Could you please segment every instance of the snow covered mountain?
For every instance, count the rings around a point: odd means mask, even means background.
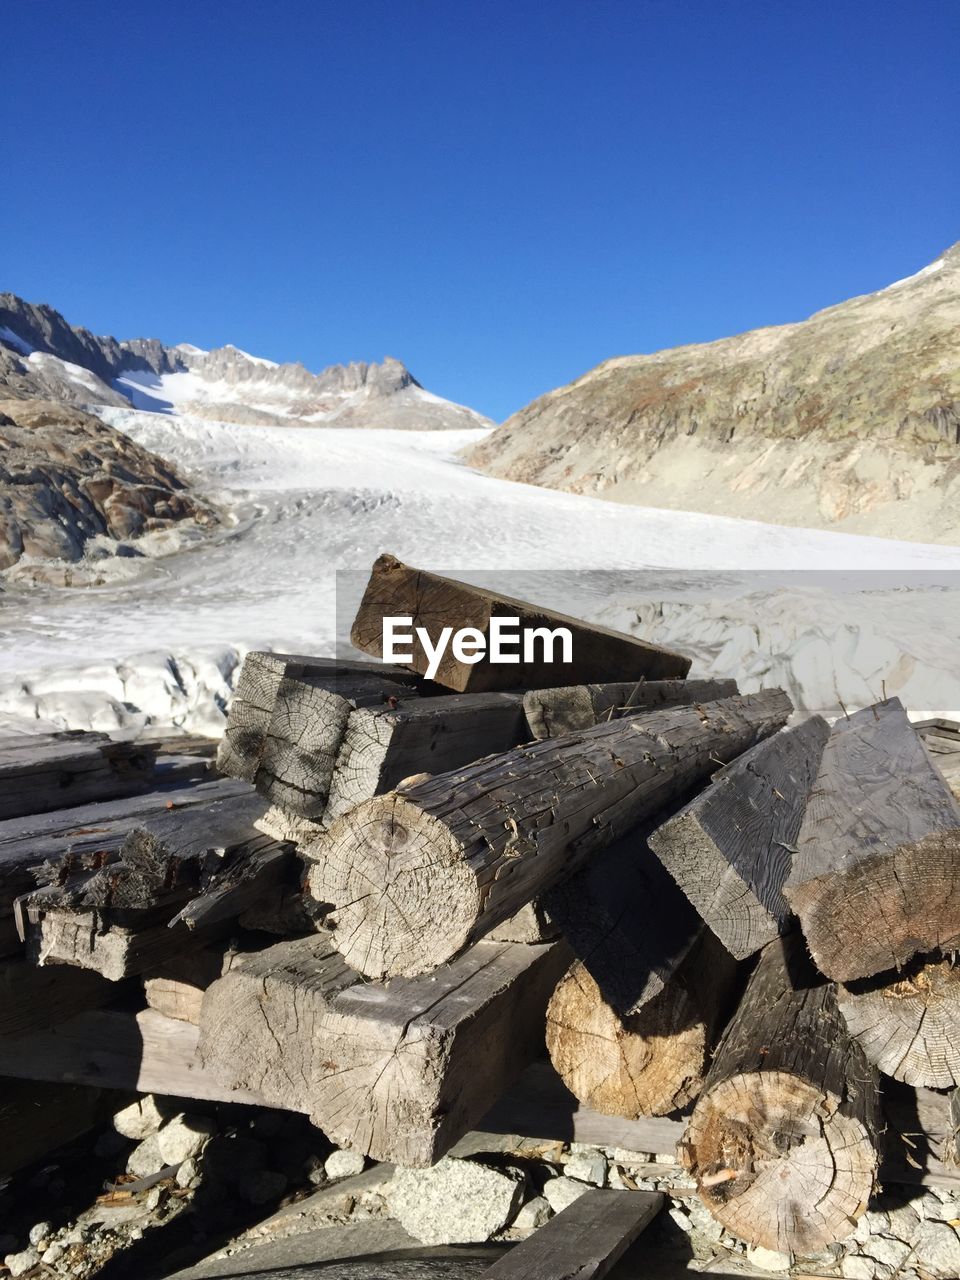
[[[493,475],[628,503],[929,541],[960,542],[960,243],[915,275],[879,291],[833,306],[799,323],[757,330],[719,341],[612,359],[522,409],[474,447],[467,460]]]
[[[45,304],[31,304],[10,293],[0,295],[0,394],[12,398],[40,398],[84,406],[99,405],[126,406],[157,413],[177,413],[247,425],[326,425],[426,430],[489,428],[494,424],[473,410],[428,393],[400,362],[389,357],[379,364],[334,365],[315,375],[298,363],[277,364],[229,345],[209,352],[185,343],[171,348],[154,339],[115,340],[68,324],[60,313]]]

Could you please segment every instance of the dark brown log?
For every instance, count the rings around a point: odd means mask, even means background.
[[[810,797],[784,893],[802,927],[812,954],[820,969],[833,980],[850,982],[900,967],[918,954],[960,947],[960,808],[896,699],[869,707],[836,724],[824,750],[820,771]]]
[[[705,1204],[725,1228],[749,1244],[802,1256],[814,1253],[850,1235],[874,1190],[878,1163],[879,1097],[877,1077],[858,1044],[849,1036],[837,1007],[835,987],[814,974],[797,934],[770,942],[763,952],[739,1007],[720,1044],[684,1138],[683,1155]]]
[[[350,705],[362,705],[364,698],[379,702],[386,695],[415,696],[419,680],[403,668],[373,663],[253,651],[245,657],[230,706],[227,724],[216,759],[221,773],[253,782],[262,766],[270,775],[281,767],[282,744],[288,736],[293,743],[300,741],[304,753],[330,748],[328,740],[334,734],[338,713],[344,719]],[[301,697],[301,711],[287,706],[288,687],[318,691],[308,707]],[[304,717],[308,713],[332,716],[333,724],[324,723],[315,730]],[[273,732],[277,742],[269,743],[271,721],[276,711],[277,718]],[[292,681],[294,685],[284,688],[284,680]],[[337,737],[332,750],[340,743]]]
[[[605,1000],[583,962],[576,962],[562,978],[553,995],[547,1013],[547,1047],[552,1063],[571,1092],[592,1110],[633,1119],[647,1115],[667,1115],[685,1106],[699,1094],[710,1053],[739,993],[738,964],[706,927],[664,989],[634,1014],[623,1018]]]
[[[868,1060],[884,1073],[910,1085],[949,1089],[960,1083],[960,969],[950,959],[935,957],[915,960],[901,972],[838,987],[838,1004],[850,1033],[860,1044]]]
[[[590,684],[532,690],[524,695],[523,706],[532,738],[539,740],[579,731],[601,722],[640,712],[648,712],[670,706],[713,701],[738,695],[739,691],[735,680],[671,680],[640,680],[629,683]]]
[[[661,1193],[640,1191],[625,1195],[615,1191],[591,1189],[483,1273],[490,1280],[599,1280],[606,1275],[661,1209],[665,1198]]]
[[[822,717],[813,717],[799,725],[768,738],[720,770],[707,788],[649,836],[651,847],[712,931],[738,960],[750,957],[785,930],[791,912],[782,890],[788,876],[809,793],[815,781],[829,729]]]
[[[0,738],[0,820],[134,794],[149,789],[157,752],[150,744],[112,741],[106,734],[72,731],[41,736],[17,735]]]
[[[542,661],[543,647],[538,645],[535,660],[525,662],[521,645],[517,663],[492,663],[486,655],[473,664],[457,657],[449,645],[433,678],[437,683],[459,692],[541,688],[595,681],[685,678],[691,664],[688,658],[634,638],[525,602],[403,564],[392,555],[382,555],[375,563],[351,632],[352,643],[361,651],[382,658],[384,617],[412,618],[411,669],[426,674],[430,661],[414,630],[423,627],[435,647],[443,628],[474,628],[488,644],[492,618],[517,618],[521,628],[566,628],[572,636],[572,662]]]
[[[481,693],[417,699],[390,706],[356,708],[348,717],[333,772],[323,822],[328,825],[364,800],[394,788],[404,779],[419,773],[448,772],[490,754],[506,751],[529,738],[520,694],[505,693]]]
[[[531,744],[367,801],[334,823],[329,832],[305,852],[314,862],[308,880],[316,901],[333,904],[334,939],[350,965],[374,979],[423,973],[458,954],[644,818],[656,812],[712,770],[782,726],[792,707],[780,690],[693,707],[681,707],[609,722],[573,735]]]
[[[324,937],[318,937],[280,944],[247,958],[206,990],[201,1017],[201,1057],[222,1084],[255,1092],[277,1106],[306,1112],[338,1144],[351,1146],[375,1158],[410,1165],[432,1164],[470,1128],[543,1048],[543,1013],[558,976],[570,959],[563,944],[540,946],[485,942],[428,978],[395,981],[386,987],[361,981]]]

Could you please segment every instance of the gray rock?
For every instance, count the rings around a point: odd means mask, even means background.
[[[912,1246],[902,1240],[884,1236],[876,1236],[861,1245],[860,1252],[878,1262],[896,1271],[902,1266],[912,1251]]]
[[[158,1185],[149,1190],[143,1202],[143,1208],[148,1213],[153,1213],[158,1209],[163,1198],[164,1193]]]
[[[116,1113],[113,1118],[113,1126],[117,1133],[127,1138],[140,1141],[157,1132],[163,1124],[165,1119],[153,1095],[146,1095]]]
[[[596,1152],[589,1154],[580,1154],[570,1157],[564,1167],[564,1173],[567,1177],[599,1187],[606,1185],[608,1168],[606,1158],[601,1154]]]
[[[196,1159],[191,1157],[183,1161],[177,1172],[175,1181],[177,1186],[183,1189],[190,1187],[191,1183],[199,1177],[199,1168]]]
[[[200,1154],[204,1145],[216,1131],[216,1125],[206,1116],[181,1113],[174,1117],[163,1126],[156,1135],[160,1153],[165,1164],[179,1164]]]
[[[840,1264],[841,1275],[846,1280],[874,1280],[878,1265],[872,1259],[858,1255],[851,1255],[843,1258]]]
[[[749,1263],[761,1270],[769,1272],[785,1272],[789,1269],[791,1262],[789,1255],[757,1246],[751,1246],[746,1249],[746,1258]]]
[[[920,1269],[944,1280],[955,1280],[960,1274],[960,1237],[954,1229],[944,1222],[928,1221],[924,1226],[920,1234],[916,1250],[917,1263]]]
[[[474,1161],[445,1158],[430,1169],[398,1169],[387,1189],[387,1201],[390,1212],[412,1236],[428,1245],[486,1242],[507,1226],[517,1209],[522,1191],[522,1178],[518,1172],[496,1170]]]
[[[327,1158],[324,1164],[324,1170],[327,1178],[331,1181],[356,1175],[363,1172],[365,1165],[365,1158],[360,1152],[339,1149],[332,1152]]]
[[[20,1252],[6,1255],[4,1261],[12,1277],[17,1277],[27,1272],[38,1265],[40,1259],[36,1249],[31,1247]]]
[[[589,1185],[566,1177],[561,1176],[547,1181],[544,1187],[543,1193],[554,1213],[560,1213],[590,1189]]]
[[[52,1266],[62,1257],[65,1252],[65,1247],[61,1244],[55,1242],[49,1245],[41,1257],[41,1262],[47,1266]]]
[[[155,1133],[143,1139],[131,1153],[127,1161],[127,1171],[137,1177],[147,1177],[162,1170],[168,1162],[164,1158],[160,1150],[157,1134]]]
[[[522,1206],[512,1223],[512,1228],[519,1232],[531,1232],[540,1228],[553,1216],[553,1212],[545,1197],[541,1196],[532,1199]]]
[[[42,1241],[46,1240],[54,1234],[54,1229],[51,1223],[47,1221],[43,1221],[34,1225],[29,1232],[29,1241],[31,1245],[38,1246]]]

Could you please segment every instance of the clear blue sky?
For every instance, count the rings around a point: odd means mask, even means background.
[[[98,332],[240,347],[279,360],[298,359],[314,370],[333,362],[397,355],[428,388],[500,418],[610,356],[719,337],[754,326],[790,320],[915,271],[960,237],[960,4],[955,0],[633,0],[316,0],[236,1],[29,0],[4,5],[0,35],[3,135],[0,169],[0,286],[55,307]]]

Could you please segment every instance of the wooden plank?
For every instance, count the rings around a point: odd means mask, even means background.
[[[909,721],[898,699],[868,707],[835,725],[825,747],[817,781],[811,793],[784,893],[803,928],[809,948],[822,973],[846,983],[902,967],[918,954],[960,947],[960,807]]]
[[[777,690],[695,706],[682,706],[599,724],[578,734],[528,744],[425,781],[413,780],[387,795],[364,802],[338,820],[310,849],[309,887],[316,901],[331,903],[334,939],[351,965],[373,979],[421,974],[457,955],[527,903],[569,875],[638,822],[653,815],[723,763],[781,727],[793,708],[784,692]]]
[[[650,835],[649,844],[709,927],[736,958],[745,960],[785,930],[791,913],[783,892],[810,792],[814,784],[829,731],[826,721],[816,716],[763,741],[721,769],[706,789]]]
[[[642,1191],[627,1193],[610,1190],[590,1189],[483,1273],[490,1280],[597,1280],[606,1275],[663,1207],[663,1193]]]
[[[201,1057],[223,1085],[254,1091],[277,1105],[304,1112],[334,1140],[376,1158],[414,1166],[433,1164],[470,1128],[543,1048],[543,1015],[552,989],[570,957],[563,944],[540,946],[485,942],[429,977],[396,981],[386,986],[361,981],[344,963],[327,938],[315,937],[279,944],[247,958],[206,990],[201,1017]]]
[[[104,734],[72,731],[42,736],[18,735],[0,739],[0,820],[106,799],[113,799],[149,789],[157,751],[148,744],[114,741]]]
[[[735,680],[671,680],[639,680],[627,683],[590,684],[532,690],[523,695],[523,707],[532,738],[540,740],[582,730],[600,722],[639,712],[647,712],[670,706],[714,701],[738,695],[739,691]]]
[[[572,661],[543,661],[543,648],[538,646],[534,660],[525,661],[521,651],[518,663],[492,663],[487,656],[473,663],[458,657],[448,645],[433,679],[456,692],[543,688],[596,681],[685,678],[691,664],[688,658],[630,636],[433,573],[408,567],[391,555],[382,555],[375,563],[351,631],[351,642],[361,651],[382,658],[384,617],[411,617],[410,634],[423,627],[435,648],[443,628],[474,628],[487,644],[496,618],[517,618],[522,629],[564,627],[572,637]],[[429,658],[421,640],[413,638],[410,667],[424,675],[430,668]],[[563,656],[558,646],[556,657]]]
[[[118,988],[98,975],[80,971],[52,970],[38,967],[21,958],[0,962],[0,1036],[12,1038],[53,1026],[83,1010],[97,1008],[117,998]]]

